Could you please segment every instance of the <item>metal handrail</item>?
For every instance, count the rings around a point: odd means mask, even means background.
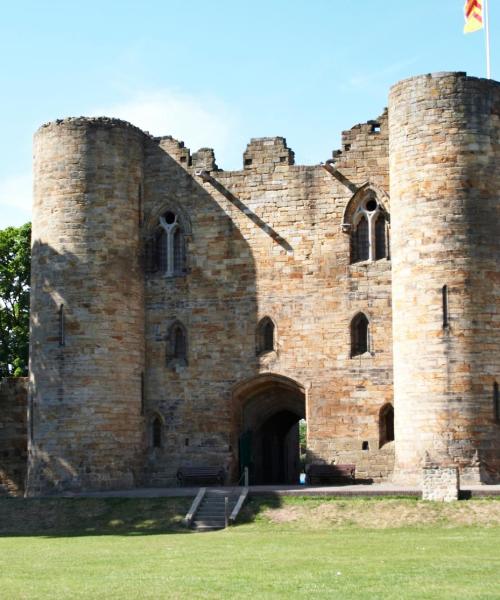
[[[229,522],[234,523],[248,495],[249,487],[243,487],[239,497],[229,517]]]
[[[227,513],[228,506],[226,497],[225,509],[226,525],[227,528],[228,523],[233,523],[236,519],[239,512],[248,494],[249,480],[249,474],[248,467],[244,467],[243,473],[242,473],[235,486],[232,487],[229,495],[232,495],[236,490],[240,490],[238,499],[229,516]],[[243,485],[239,484],[243,481]]]
[[[235,521],[240,510],[248,494],[248,486],[249,480],[248,467],[245,467],[243,472],[234,486],[230,487],[228,491],[224,493],[224,526],[226,527]],[[193,501],[191,506],[184,520],[184,524],[189,527],[207,491],[206,487],[201,487]],[[237,490],[239,490],[237,502],[229,515],[229,497],[236,493]]]
[[[244,467],[244,469],[242,473],[236,483],[230,489],[229,495],[233,494],[238,489],[242,487],[247,488],[249,484],[249,476],[248,467]],[[243,481],[243,485],[241,485],[242,479]]]
[[[189,510],[184,519],[184,524],[189,527],[201,503],[206,492],[206,487],[201,487],[198,492]]]

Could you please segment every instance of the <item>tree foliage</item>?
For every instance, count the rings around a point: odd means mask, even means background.
[[[307,449],[307,425],[305,420],[301,419],[299,422],[299,437],[300,457],[301,467],[305,466],[306,457]]]
[[[0,231],[0,376],[22,376],[27,374],[29,349],[29,314],[31,238],[31,223],[18,227],[9,227]]]

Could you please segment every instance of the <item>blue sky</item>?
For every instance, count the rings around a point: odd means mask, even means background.
[[[103,114],[124,118],[158,135],[170,134],[184,141],[193,151],[202,146],[214,147],[220,168],[240,169],[244,148],[252,136],[285,135],[298,163],[313,164],[326,160],[340,144],[340,131],[378,116],[386,105],[389,87],[401,78],[428,72],[461,70],[476,76],[485,76],[484,33],[463,35],[463,0],[211,0],[158,0],[19,1],[3,3],[0,25],[0,49],[3,89],[0,99],[1,130],[0,145],[0,228],[25,222],[30,219],[32,134],[43,123],[60,117]],[[490,0],[490,20],[492,44],[492,78],[500,78],[500,0]]]

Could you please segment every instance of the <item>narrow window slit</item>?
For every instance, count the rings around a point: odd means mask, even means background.
[[[442,288],[442,312],[443,324],[443,328],[449,327],[449,317],[448,294],[448,286],[444,285]]]
[[[152,426],[152,442],[153,448],[160,448],[162,444],[162,423],[160,418],[157,416],[153,419]]]
[[[145,387],[144,374],[145,373],[141,372],[140,387],[140,402],[141,410],[140,414],[144,416],[145,408]]]
[[[264,351],[272,351],[274,348],[274,324],[270,321],[266,323],[263,331]]]
[[[140,227],[143,223],[143,196],[142,185],[141,182],[138,186],[138,221]]]
[[[59,346],[61,347],[65,346],[65,321],[64,308],[64,304],[61,304],[59,308]]]
[[[33,398],[30,394],[29,401],[29,429],[30,443],[33,444],[34,440],[34,403]]]
[[[494,417],[495,421],[500,422],[500,403],[499,384],[495,381],[493,384],[493,401]]]

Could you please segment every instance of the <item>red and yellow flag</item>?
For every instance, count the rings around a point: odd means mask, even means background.
[[[483,0],[466,0],[464,8],[465,20],[464,33],[469,33],[477,31],[484,27],[483,14]]]

